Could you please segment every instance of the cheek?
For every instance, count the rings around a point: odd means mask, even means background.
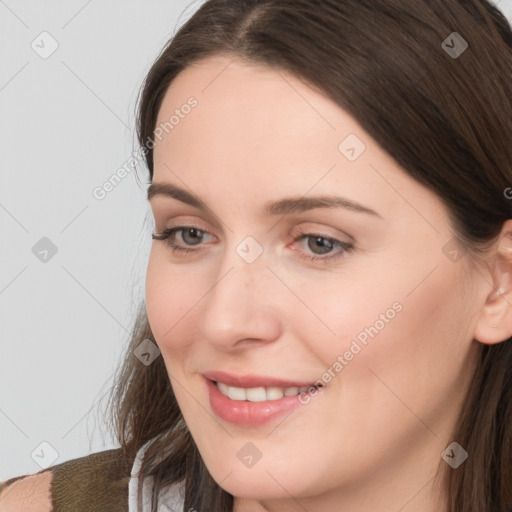
[[[193,308],[205,292],[200,284],[201,280],[183,266],[170,264],[160,250],[153,250],[150,256],[146,275],[145,290],[146,309],[150,326],[160,349],[164,354],[169,351],[180,349],[180,343],[186,343],[186,338],[177,334],[183,330],[194,314]]]
[[[325,379],[332,379],[332,374],[349,376],[351,388],[363,390],[376,385],[377,376],[386,376],[386,382],[413,398],[414,392],[421,390],[427,396],[429,388],[442,392],[443,385],[452,386],[465,363],[471,343],[472,304],[466,299],[463,288],[464,274],[445,258],[426,265],[410,265],[403,269],[396,265],[381,266],[378,272],[360,273],[355,269],[348,275],[315,286],[315,292],[301,295],[310,310],[316,312],[319,320],[305,310],[301,315],[295,314],[301,324],[295,330],[299,339],[308,345],[310,352],[316,354],[331,377],[325,374]]]
[[[338,363],[333,370],[333,365],[346,353],[350,366],[357,365],[357,361],[368,366],[367,361],[361,361],[369,351],[372,339],[383,338],[400,316],[404,314],[401,301],[400,282],[392,277],[382,266],[376,271],[376,265],[350,264],[350,268],[334,272],[319,274],[308,273],[294,274],[281,272],[283,279],[294,290],[300,293],[300,300],[289,295],[286,307],[280,307],[281,320],[290,326],[290,337],[296,344],[306,346],[313,360],[319,360],[326,371],[330,369],[338,373],[342,370]]]
[[[386,417],[392,429],[397,428],[396,421],[400,414],[416,418],[410,411],[422,419],[416,423],[422,429],[423,422],[436,432],[444,427],[440,422],[446,420],[446,415],[456,414],[461,391],[470,379],[472,339],[466,326],[471,319],[471,304],[461,299],[463,278],[448,264],[441,263],[430,276],[415,288],[420,279],[403,280],[378,293],[370,293],[365,301],[361,295],[352,305],[353,316],[347,308],[344,313],[349,329],[347,336],[340,338],[339,351],[349,349],[351,344],[359,347],[358,351],[342,370],[340,383],[344,400],[354,404],[371,402],[373,410],[369,415],[376,421]],[[387,315],[385,309],[399,302],[401,310]],[[388,320],[379,321],[383,313]],[[344,327],[338,323],[339,330]],[[408,286],[402,286],[408,280]]]

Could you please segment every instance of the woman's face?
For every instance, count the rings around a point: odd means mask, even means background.
[[[181,196],[155,192],[150,199],[157,235],[166,229],[183,227],[166,240],[154,240],[147,270],[146,299],[148,318],[186,422],[212,477],[231,494],[261,503],[282,503],[283,510],[323,510],[329,503],[362,505],[359,493],[372,489],[364,504],[403,505],[410,499],[406,512],[425,497],[444,450],[453,440],[450,435],[473,370],[479,344],[472,339],[479,309],[489,290],[469,264],[469,255],[456,251],[446,209],[437,196],[409,177],[346,111],[293,76],[277,70],[222,57],[208,58],[183,71],[169,87],[158,115],[153,184],[182,189]],[[323,385],[297,397],[297,388],[315,383]],[[190,252],[172,251],[170,242]]]

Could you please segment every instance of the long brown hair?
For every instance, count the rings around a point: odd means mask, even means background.
[[[474,256],[496,237],[505,221],[512,217],[511,201],[504,192],[512,183],[512,30],[502,13],[485,0],[248,0],[207,0],[175,34],[152,66],[144,82],[138,104],[137,134],[149,172],[149,182],[153,177],[153,142],[157,116],[166,90],[180,71],[199,59],[217,54],[230,55],[291,72],[344,108],[413,178],[434,191],[449,208],[456,238]],[[153,475],[155,484],[153,510],[157,510],[156,494],[161,487],[184,480],[186,491],[184,510],[227,512],[233,509],[233,496],[220,488],[209,474],[182,417],[161,356],[146,367],[132,353],[145,338],[155,341],[142,303],[111,397],[112,427],[127,459],[132,457],[147,440],[160,436],[148,449],[140,476]],[[452,436],[470,455],[460,468],[443,472],[443,488],[450,512],[504,512],[512,510],[512,342],[508,340],[493,346],[482,346],[480,360]],[[463,53],[454,55],[442,43],[459,36],[469,45]],[[157,456],[163,453],[169,454],[159,462]]]

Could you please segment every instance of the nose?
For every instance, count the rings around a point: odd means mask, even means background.
[[[279,317],[279,291],[273,289],[278,285],[272,273],[266,266],[263,259],[250,263],[244,262],[233,250],[233,257],[226,258],[225,264],[217,275],[210,291],[204,299],[203,310],[201,316],[201,334],[213,345],[220,350],[231,350],[249,346],[255,347],[272,342],[279,338],[281,331],[281,323]]]

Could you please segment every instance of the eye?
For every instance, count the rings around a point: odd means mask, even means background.
[[[300,242],[307,241],[306,248],[314,254],[309,254],[301,255],[302,258],[314,261],[322,261],[326,262],[342,257],[353,250],[353,245],[349,243],[341,241],[332,237],[329,237],[322,234],[306,233],[300,233],[295,239],[296,242]]]
[[[167,241],[167,244],[173,252],[182,252],[186,253],[195,252],[198,250],[180,246],[176,243],[175,238],[177,233],[181,232],[181,237],[184,243],[192,245],[199,245],[207,232],[195,227],[180,226],[178,227],[165,229],[159,234],[152,234],[152,239],[163,241]]]
[[[294,242],[299,242],[307,241],[306,248],[301,251],[298,251],[301,258],[305,260],[327,262],[342,257],[353,250],[353,245],[322,234],[310,233],[302,232],[294,236]],[[152,234],[153,239],[166,242],[169,247],[173,252],[186,253],[198,252],[203,249],[194,249],[193,246],[200,246],[208,232],[193,226],[179,226],[172,228],[168,228],[157,234]],[[176,239],[178,232],[184,246],[177,243]]]

